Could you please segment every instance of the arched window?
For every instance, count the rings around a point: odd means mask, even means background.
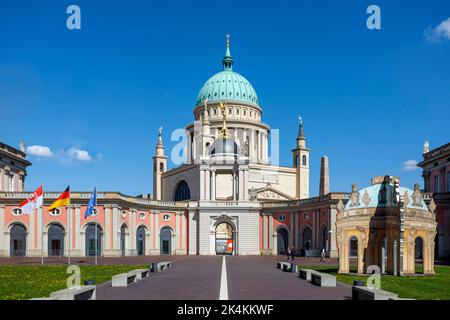
[[[160,163],[160,169],[159,167],[160,172],[164,172],[164,164],[162,163]]]
[[[302,158],[302,165],[305,166],[307,165],[307,160],[306,155],[303,155]]]
[[[298,167],[299,165],[299,158],[298,154],[295,158],[295,167]]]
[[[181,181],[178,185],[176,190],[174,200],[177,201],[181,201],[191,199],[190,190],[188,185],[185,181]]]

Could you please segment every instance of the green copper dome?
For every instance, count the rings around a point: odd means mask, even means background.
[[[244,77],[238,73],[234,72],[232,68],[233,64],[233,60],[230,53],[229,41],[229,37],[227,34],[227,46],[225,56],[223,60],[223,71],[220,72],[214,75],[205,82],[198,95],[197,101],[197,105],[203,103],[206,99],[210,102],[215,101],[233,101],[253,104],[259,106],[258,98],[255,90],[249,81]]]

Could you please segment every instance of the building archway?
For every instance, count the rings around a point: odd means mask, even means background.
[[[415,241],[414,242],[414,267],[415,273],[423,273],[424,271],[424,265],[423,261],[424,261],[423,253],[424,245],[423,247],[424,242],[422,238],[423,237],[416,237]]]
[[[321,229],[320,240],[319,248],[320,250],[325,249],[326,253],[328,250],[328,237],[329,235],[328,226],[324,224]]]
[[[179,182],[175,190],[174,197],[174,201],[182,201],[191,199],[191,195],[189,186],[185,180],[183,180]]]
[[[289,235],[288,231],[284,228],[282,227],[277,230],[277,254],[280,255],[286,255],[286,254],[288,247],[288,241]]]
[[[64,256],[64,239],[65,231],[63,227],[59,224],[55,223],[53,223],[49,226],[48,231],[48,255],[51,256]]]
[[[232,255],[234,251],[234,231],[232,225],[226,222],[222,222],[216,225],[215,232],[215,250],[217,255]]]
[[[87,225],[85,232],[85,252],[86,256],[96,256],[94,255],[101,256],[102,254],[102,240],[103,234],[102,229],[100,225],[93,223],[91,223]]]
[[[301,233],[301,241],[300,246],[302,255],[306,256],[310,256],[312,252],[311,253],[312,247],[312,230],[310,226],[306,225],[303,229]]]
[[[351,266],[355,264],[354,261],[356,261],[356,266],[358,263],[358,248],[359,242],[358,244],[358,239],[356,236],[352,236],[349,240],[349,252],[348,256],[349,262],[349,272],[353,272],[350,270],[352,270]]]
[[[24,256],[26,255],[26,251],[27,229],[22,224],[16,223],[11,227],[10,232],[10,256]]]
[[[171,255],[172,253],[172,232],[171,228],[167,227],[163,227],[160,232],[160,254],[163,255]]]
[[[142,256],[146,255],[146,230],[144,226],[140,226],[137,228],[136,235],[136,244],[137,254],[138,256]]]

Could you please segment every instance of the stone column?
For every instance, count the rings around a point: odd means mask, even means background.
[[[111,250],[111,241],[110,237],[111,233],[111,206],[105,204],[104,209],[105,221],[104,232],[105,254],[109,255],[109,251]]]
[[[342,244],[342,247],[339,249],[341,253],[339,259],[339,273],[349,273],[349,238],[348,238],[344,236],[344,240]]]
[[[211,173],[210,170],[205,170],[204,175],[205,173],[206,183],[206,188],[205,193],[206,195],[205,200],[209,200],[211,199],[210,196],[211,192],[210,188],[211,176],[210,178]]]
[[[271,212],[269,215],[269,251],[273,253],[271,254],[276,254],[278,253],[274,252],[274,240],[276,240],[276,233],[274,233],[273,228],[273,215]]]
[[[181,249],[179,245],[180,238],[181,234],[180,225],[180,213],[176,212],[175,215],[175,228],[176,228],[175,232],[176,236],[175,241],[175,247],[174,245],[175,250],[175,254],[178,254],[178,251]]]
[[[247,167],[243,172],[243,181],[244,185],[243,190],[243,198],[244,200],[248,200],[249,199],[248,192],[248,178],[249,170]]]
[[[244,196],[243,183],[242,183],[244,178],[243,175],[243,170],[241,169],[239,169],[238,174],[238,196],[238,200],[244,200],[243,197]]]
[[[204,183],[205,176],[205,172],[201,167],[200,170],[200,186],[199,191],[200,189],[200,200],[205,200],[205,181]]]
[[[329,239],[329,250],[330,258],[337,258],[338,254],[336,242],[336,221],[337,209],[332,208],[334,209],[330,209],[329,222],[329,228],[330,232],[328,237]]]
[[[290,212],[290,217],[289,232],[288,243],[289,241],[289,246],[293,246],[294,244],[294,214],[292,210]]]
[[[211,171],[211,195],[210,199],[213,201],[217,200],[216,199],[216,170],[214,169],[212,170]]]
[[[186,217],[185,213],[184,212],[181,216],[181,220],[182,238],[182,249],[184,254],[187,254],[186,239],[187,234]]]
[[[159,212],[156,212],[155,217],[155,235],[156,233],[155,250],[156,254],[159,255],[160,253],[160,237],[159,220]]]
[[[233,200],[236,201],[237,188],[236,181],[236,172],[234,169],[232,174],[233,184]]]
[[[120,245],[118,232],[120,229],[119,223],[120,215],[121,215],[120,208],[117,206],[113,206],[112,219],[112,227],[113,225],[112,233],[113,237],[112,238],[112,249],[111,247],[112,252],[111,252],[113,256],[120,256]]]
[[[294,233],[295,237],[294,241],[295,251],[299,254],[300,254],[299,235],[299,214],[298,210],[295,210],[294,215]]]
[[[74,256],[82,256],[83,248],[81,247],[80,234],[80,218],[81,220],[80,213],[80,205],[74,205],[74,216],[75,217],[74,222],[74,229],[75,241],[74,245],[75,249],[73,253]],[[65,243],[68,244],[68,242]]]
[[[252,161],[253,161],[255,153],[255,130],[251,129],[250,128],[249,141],[249,156],[251,160]]]
[[[270,236],[268,230],[268,218],[267,214],[263,213],[262,217],[263,221],[262,233],[263,237],[263,244],[262,251],[263,249],[263,254],[268,254],[268,237]]]
[[[190,132],[186,131],[187,151],[186,159],[188,165],[189,164],[192,162],[192,141]]]

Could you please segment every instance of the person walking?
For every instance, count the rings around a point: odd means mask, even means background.
[[[291,252],[290,253],[291,257],[291,261],[294,261],[295,257],[294,253],[295,251],[295,249],[293,245],[290,250]]]
[[[324,262],[325,262],[325,257],[326,255],[325,248],[322,248],[321,255],[321,260],[319,261]]]
[[[291,254],[290,249],[290,248],[289,246],[286,251],[287,260],[288,262]]]

